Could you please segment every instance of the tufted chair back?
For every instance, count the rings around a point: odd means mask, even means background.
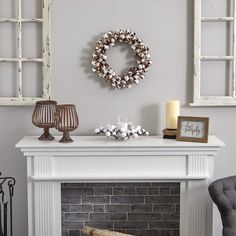
[[[212,199],[217,206],[220,212],[222,220],[223,226],[223,236],[236,236],[236,176],[232,176],[226,178],[220,179],[212,183],[209,187],[209,192]]]

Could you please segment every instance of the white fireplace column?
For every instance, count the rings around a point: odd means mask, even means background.
[[[37,137],[25,137],[16,145],[24,154],[27,158],[28,207],[28,236],[61,236],[61,183],[68,182],[164,182],[180,182],[181,189],[180,210],[180,236],[212,236],[212,207],[213,205],[208,193],[207,188],[213,177],[214,158],[220,148],[224,146],[222,142],[214,136],[210,136],[208,144],[198,143],[178,142],[174,140],[163,140],[162,137],[155,136],[149,137],[143,137],[125,142],[123,141],[116,141],[103,137],[84,136],[80,137],[74,137],[74,142],[69,144],[64,144],[58,143],[59,137],[55,141],[43,142],[38,140]]]

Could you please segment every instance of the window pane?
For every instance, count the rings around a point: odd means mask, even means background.
[[[16,18],[16,0],[0,0],[0,18]]]
[[[22,29],[22,41],[23,53],[23,57],[30,58],[42,58],[42,24],[40,23],[24,23]]]
[[[22,0],[22,17],[25,18],[42,18],[42,1],[44,0]]]
[[[233,25],[232,23],[228,22],[206,22],[202,23],[202,55],[209,56],[228,56],[232,55],[232,49],[233,41],[231,32]]]
[[[14,23],[0,23],[0,57],[3,58],[8,58],[17,57],[17,41],[16,28],[16,24]]]
[[[18,92],[18,86],[19,86],[17,78],[17,63],[7,62],[0,62],[0,97],[17,97],[18,95],[17,90]]]
[[[232,16],[231,12],[230,11],[230,7],[231,1],[233,2],[233,0],[207,0],[202,0],[202,16],[211,17],[221,17]]]
[[[201,75],[201,96],[232,96],[232,90],[231,86],[232,82],[232,68],[233,64],[232,61],[203,61],[201,65],[202,66]]]
[[[42,67],[42,63],[30,63],[26,62],[28,63],[23,63],[23,96],[26,97],[42,97],[43,91],[43,80]]]

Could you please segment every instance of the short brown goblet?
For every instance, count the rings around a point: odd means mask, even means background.
[[[57,102],[49,100],[50,101],[41,101],[37,102],[32,116],[32,122],[36,127],[45,129],[44,130],[44,132],[39,138],[39,140],[47,141],[56,139],[49,133],[49,128],[53,128],[54,126],[54,117],[55,115]]]
[[[75,105],[69,104],[65,104],[63,105],[58,105],[56,111],[55,123],[55,127],[59,132],[63,132],[63,136],[61,140],[58,142],[64,143],[68,143],[73,142],[73,141],[70,136],[69,132],[73,131],[78,128],[79,122],[78,116],[77,114]]]

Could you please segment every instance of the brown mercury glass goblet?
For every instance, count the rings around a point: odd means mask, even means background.
[[[58,102],[49,100],[50,101],[41,101],[37,102],[32,116],[32,122],[36,127],[45,129],[44,130],[44,132],[39,138],[39,140],[48,141],[56,139],[49,133],[49,129],[54,127],[54,120],[56,111],[56,107],[57,103]]]
[[[56,111],[55,123],[55,127],[59,132],[63,132],[63,136],[61,140],[58,142],[64,143],[68,143],[73,142],[73,141],[70,136],[69,132],[73,131],[78,128],[79,122],[78,116],[77,114],[75,105],[70,104],[66,104],[64,105],[58,105]]]

